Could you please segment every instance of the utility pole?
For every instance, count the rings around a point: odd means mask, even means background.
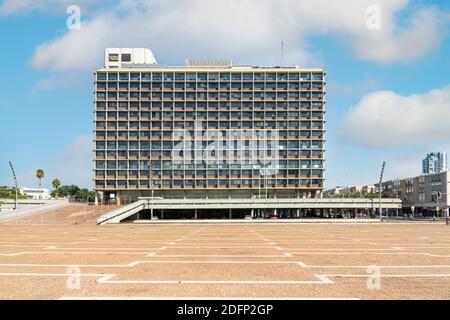
[[[150,163],[149,167],[150,175],[150,181],[151,199],[151,209],[150,207],[151,215],[151,220],[153,220],[153,213],[154,215],[153,206],[154,191],[153,186],[152,171],[151,158],[152,160],[152,155],[150,152]]]
[[[265,197],[267,200],[268,196],[268,181],[267,176],[269,173],[268,169],[265,170],[265,176],[264,174],[265,180]]]
[[[447,193],[443,193],[439,191],[437,191],[433,194],[435,194],[436,200],[436,213],[437,217],[436,218],[440,217],[439,216],[439,211],[442,211],[439,209],[441,209],[439,205],[439,199],[440,199],[442,195],[447,195]],[[433,220],[435,219],[433,216]],[[433,214],[434,216],[434,213]]]
[[[12,164],[10,160],[9,163],[12,173],[14,179],[15,187],[15,199],[14,210],[18,209],[17,208],[18,192],[18,187],[16,175]]]
[[[380,221],[382,221],[382,206],[381,202],[382,192],[382,186],[384,171],[385,167],[385,163],[383,160],[382,166],[379,183],[379,211]]]

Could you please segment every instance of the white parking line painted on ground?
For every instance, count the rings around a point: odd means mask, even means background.
[[[380,277],[385,278],[421,278],[423,277],[428,278],[426,277],[435,278],[446,277],[450,277],[450,274],[381,274]],[[369,276],[366,274],[327,274],[326,277],[333,277],[352,278],[366,278]]]
[[[184,244],[182,245],[177,245],[176,248],[190,249],[194,248],[200,248],[198,249],[205,248],[219,248],[217,249],[229,248],[273,248],[273,245],[268,244],[254,245],[243,245],[235,244],[237,245],[232,244],[228,244],[224,245],[223,244],[215,245],[198,245],[192,244],[194,245],[188,245]]]
[[[450,255],[440,255],[428,253],[419,252],[363,252],[313,252],[297,251],[297,249],[288,249],[295,255],[301,254],[302,255],[421,255],[434,257],[441,258],[450,258]],[[302,250],[303,249],[298,249],[298,250]]]
[[[268,261],[260,260],[235,260],[237,261],[229,260],[147,260],[145,261],[139,261],[139,263],[144,264],[295,264],[295,261],[278,261],[266,260]]]
[[[159,257],[234,257],[255,258],[271,258],[275,257],[278,258],[282,258],[285,256],[283,255],[249,255],[235,254],[237,255],[229,254],[183,254],[177,255],[165,254],[163,255],[159,255]]]
[[[328,284],[334,284],[334,280],[333,282],[332,280],[327,277],[329,276],[317,274],[315,276],[323,282],[323,283]]]
[[[217,285],[218,284],[229,285],[236,284],[240,285],[244,284],[249,285],[283,285],[314,284],[318,285],[325,284],[330,284],[335,283],[326,277],[321,276],[317,276],[318,281],[314,280],[294,281],[296,280],[111,280],[115,275],[108,275],[104,276],[97,280],[98,283],[107,284],[156,284],[160,285],[165,284],[213,284]]]
[[[12,276],[31,277],[36,277],[40,276],[49,277],[57,277],[62,276],[67,277],[69,273],[0,273],[0,276]],[[80,276],[85,277],[101,277],[105,275],[101,274],[96,274],[80,273]]]
[[[219,296],[213,297],[206,297],[184,296],[176,297],[158,296],[148,297],[150,296],[134,297],[125,297],[97,296],[63,296],[57,300],[189,300],[195,300],[193,301],[202,300],[267,300],[360,300],[359,298],[355,298],[325,297],[272,297],[268,296],[262,297],[234,297],[230,296],[224,297]]]
[[[4,254],[0,254],[0,256],[15,256],[31,254],[82,254],[80,255],[87,254],[93,254],[98,255],[96,254],[107,255],[147,255],[149,251],[145,252],[114,252],[116,251],[108,252],[99,252],[101,251],[95,252],[69,252],[57,251],[59,252],[53,251],[43,251],[41,252],[21,252]]]
[[[376,266],[380,268],[391,269],[403,269],[401,268],[408,269],[408,268],[415,269],[438,268],[450,268],[450,265],[378,265]],[[346,269],[344,268],[362,269],[366,269],[374,265],[309,265],[306,267],[311,268],[333,268],[337,269],[341,268]]]

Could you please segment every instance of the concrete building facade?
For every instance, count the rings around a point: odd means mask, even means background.
[[[214,198],[314,198],[323,190],[325,151],[325,70],[321,68],[242,66],[233,66],[230,61],[188,61],[187,66],[173,67],[158,64],[149,49],[106,49],[105,54],[105,66],[95,71],[94,172],[95,190],[103,193],[106,197],[126,197],[132,202],[139,197],[152,196],[171,199]]]
[[[392,180],[383,183],[382,192],[386,197],[399,198],[402,200],[403,206],[406,209],[413,207],[418,211],[432,212],[439,208],[438,211],[444,212],[450,208],[450,199],[449,195],[450,185],[449,171],[444,172],[418,176],[409,178]]]
[[[389,180],[382,183],[382,198],[396,198],[402,200],[403,212],[410,213],[413,206],[416,213],[422,213],[426,215],[436,214],[437,211],[440,215],[446,215],[450,207],[450,180],[449,171],[444,172],[424,175],[400,179]],[[362,187],[362,194],[370,194],[377,196],[379,192],[379,183]],[[352,188],[346,188],[349,190]]]

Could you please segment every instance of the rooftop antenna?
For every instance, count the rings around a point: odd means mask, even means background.
[[[281,59],[280,66],[284,65],[283,64],[284,52],[284,41],[282,38],[281,43]]]

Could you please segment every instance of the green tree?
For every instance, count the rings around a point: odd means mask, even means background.
[[[77,200],[84,201],[94,201],[96,195],[94,191],[89,191],[88,189],[84,188],[82,189],[80,189],[75,196],[76,201]]]
[[[71,186],[61,186],[58,190],[58,194],[63,197],[75,197],[80,189],[78,186],[74,185],[69,185]]]
[[[58,189],[61,185],[61,183],[59,179],[53,179],[52,184],[52,186],[55,188],[53,189]]]
[[[45,175],[43,170],[42,169],[38,169],[36,172],[36,176],[39,180],[39,188],[41,188],[41,182]]]
[[[55,178],[52,182],[52,187],[53,185],[54,190],[53,190],[51,195],[54,197],[58,197],[59,195],[59,190],[58,190],[61,185],[61,183],[59,179]]]
[[[12,188],[5,186],[0,186],[0,199],[15,199],[15,189],[13,186]],[[18,195],[18,199],[25,199],[27,198],[26,195],[21,194],[19,190]]]

